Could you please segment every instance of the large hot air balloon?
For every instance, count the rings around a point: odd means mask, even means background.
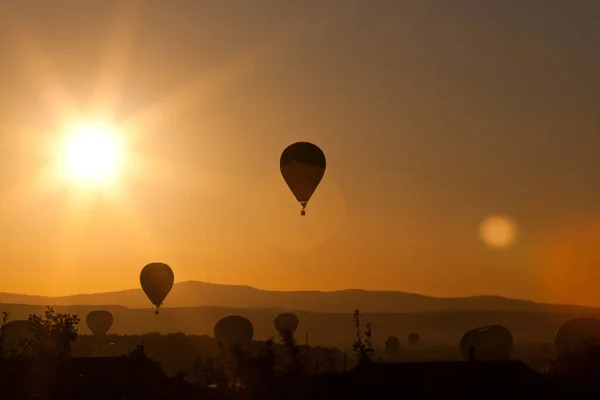
[[[88,327],[92,332],[95,336],[100,337],[106,335],[112,326],[114,321],[113,316],[109,311],[103,310],[95,310],[88,313],[86,319],[86,323]]]
[[[385,351],[388,356],[395,356],[399,354],[400,350],[400,343],[397,337],[393,336],[392,336],[385,338]]]
[[[295,314],[289,313],[282,313],[277,315],[274,319],[274,324],[276,329],[281,336],[283,336],[287,333],[289,335],[293,335],[297,329],[299,322],[298,318]]]
[[[32,323],[28,320],[16,320],[7,323],[2,327],[4,338],[3,346],[5,352],[9,353],[13,351],[19,351],[21,344],[22,340],[30,338],[30,327],[32,327]]]
[[[140,282],[143,290],[152,303],[156,308],[155,314],[159,314],[158,310],[174,285],[174,274],[171,268],[167,265],[163,263],[150,263],[143,268],[140,274]]]
[[[407,337],[408,342],[413,346],[415,346],[418,342],[420,337],[419,336],[417,333],[409,333]]]
[[[600,344],[600,320],[595,318],[587,317],[581,317],[579,318],[571,319],[562,325],[557,331],[555,337],[555,344],[559,354],[565,354],[579,351],[583,349],[587,346]]]
[[[280,168],[283,178],[298,201],[302,206],[301,215],[305,215],[305,209],[308,202],[321,181],[324,175],[326,167],[326,159],[324,154],[318,146],[308,142],[297,142],[287,147],[283,152],[280,158]]]
[[[214,337],[220,342],[226,345],[232,345],[236,344],[240,346],[247,344],[252,340],[254,333],[254,329],[252,323],[247,319],[238,315],[231,315],[223,318],[216,323],[214,329]]]
[[[460,349],[465,360],[471,360],[471,351],[473,351],[473,356],[475,360],[492,360],[497,361],[509,359],[512,351],[513,344],[513,340],[511,332],[503,326],[499,325],[492,325],[474,329],[469,331],[464,334],[460,342]]]

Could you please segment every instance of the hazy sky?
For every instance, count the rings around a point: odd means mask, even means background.
[[[0,291],[53,295],[137,288],[140,268],[150,261],[165,261],[174,268],[176,280],[201,280],[283,290],[360,288],[400,290],[442,296],[493,294],[547,301],[599,305],[600,251],[600,23],[600,1],[573,0],[301,1],[178,0],[58,1],[21,0],[3,3],[0,19],[0,246],[3,257]],[[130,141],[128,167],[115,186],[96,191],[57,183],[45,173],[59,155],[51,146],[72,119],[109,119]],[[328,169],[304,216],[278,172],[280,151],[295,141],[312,141],[327,155]],[[500,250],[487,247],[479,238],[479,224],[488,214],[507,214],[518,223],[520,236],[512,247]]]

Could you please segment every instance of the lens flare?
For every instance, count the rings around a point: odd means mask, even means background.
[[[504,215],[494,215],[486,218],[481,222],[479,229],[481,238],[484,243],[490,247],[500,249],[510,247],[516,239],[517,233],[517,225],[512,219]]]

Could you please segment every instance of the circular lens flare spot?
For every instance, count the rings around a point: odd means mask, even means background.
[[[484,243],[490,247],[499,249],[510,247],[515,241],[517,234],[517,224],[510,218],[503,215],[494,215],[486,218],[481,222],[479,229],[481,238]]]

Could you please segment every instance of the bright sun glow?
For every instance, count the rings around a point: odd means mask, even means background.
[[[120,169],[123,159],[123,147],[117,131],[109,125],[100,123],[75,125],[68,133],[64,144],[63,165],[66,175],[77,184],[92,185],[96,186],[104,184],[116,177]]]

